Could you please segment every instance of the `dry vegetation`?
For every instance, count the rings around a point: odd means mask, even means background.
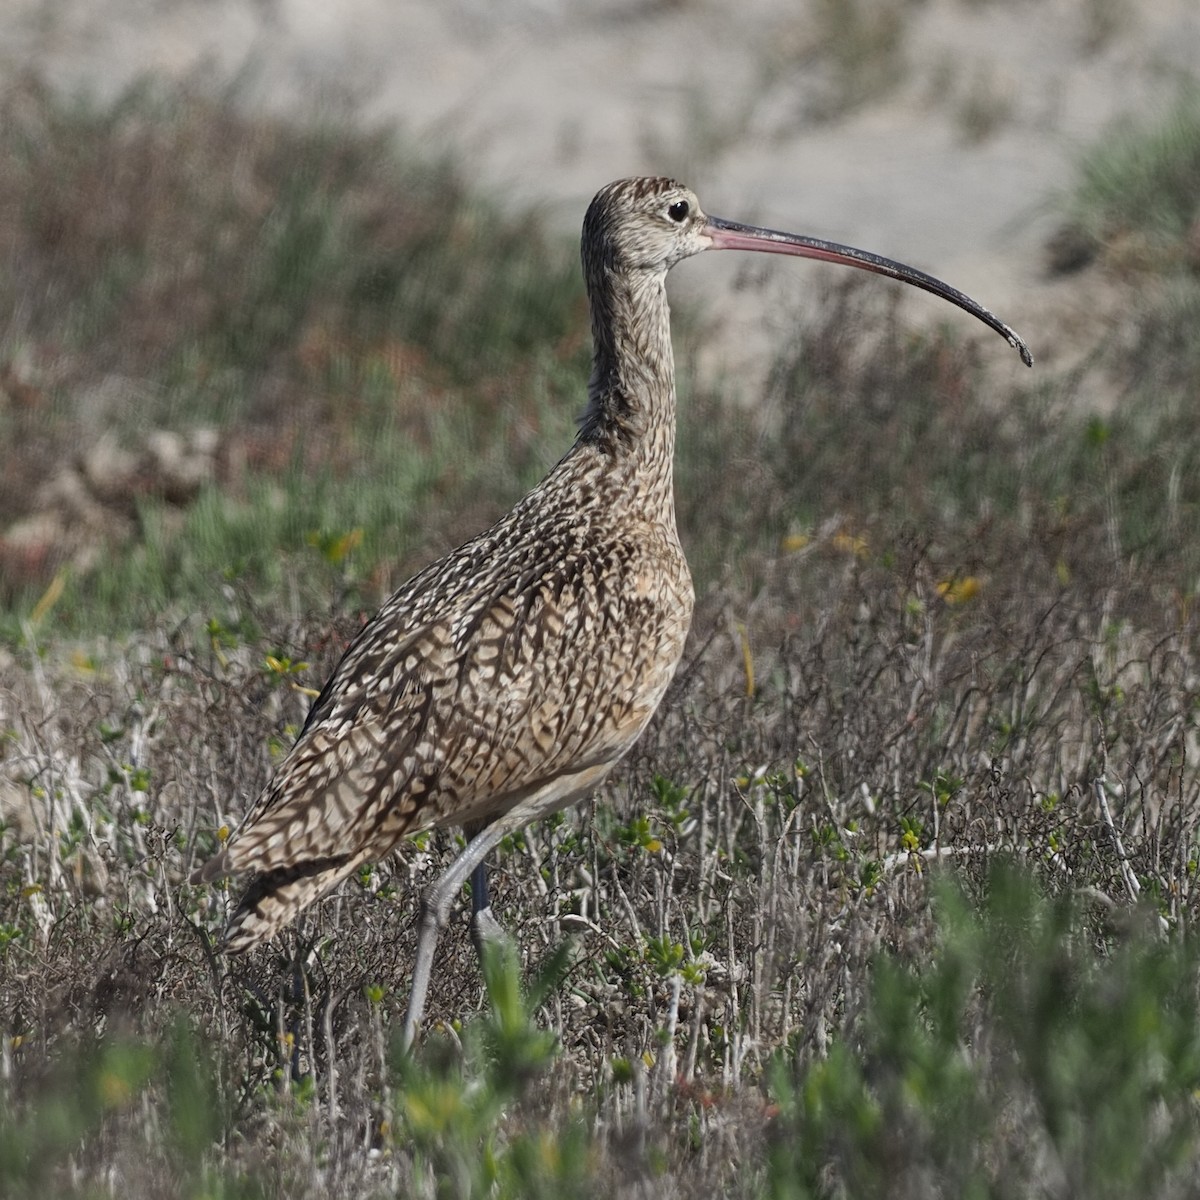
[[[649,735],[592,802],[501,847],[494,898],[521,954],[481,978],[462,923],[444,938],[424,1043],[411,1060],[397,1051],[420,887],[454,846],[420,838],[310,912],[278,946],[229,962],[212,951],[230,895],[183,882],[260,788],[363,611],[422,558],[500,512],[566,443],[587,355],[571,252],[478,208],[446,170],[418,170],[385,143],[267,125],[190,98],[133,97],[108,114],[65,111],[32,86],[4,100],[0,208],[10,320],[0,348],[4,507],[8,530],[53,507],[34,479],[85,467],[98,425],[137,447],[147,431],[221,430],[212,472],[180,496],[129,478],[104,505],[127,513],[99,560],[6,559],[0,782],[0,1192],[13,1197],[635,1196],[1141,1197],[1194,1194],[1200,1175],[1197,913],[1200,442],[1191,413],[1200,372],[1186,323],[1199,308],[1191,217],[1143,232],[1131,213],[1081,192],[1070,235],[1138,300],[1120,360],[1096,350],[1095,367],[1120,378],[1126,404],[1107,419],[1087,414],[1087,375],[1027,378],[949,336],[911,333],[880,283],[838,288],[778,362],[759,429],[689,385],[680,440],[679,520],[702,590],[686,665]],[[1091,162],[1089,178],[1179,165],[1174,148],[1149,165]],[[1156,248],[1132,267],[1110,249],[1140,236]]]

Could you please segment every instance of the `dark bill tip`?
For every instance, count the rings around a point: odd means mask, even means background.
[[[712,241],[711,249],[729,249],[786,254],[855,267],[896,279],[929,292],[959,307],[977,318],[1003,337],[1016,349],[1026,366],[1033,366],[1033,357],[1025,341],[1005,323],[969,296],[948,284],[920,270],[870,252],[819,239],[747,225],[709,216],[703,231]]]

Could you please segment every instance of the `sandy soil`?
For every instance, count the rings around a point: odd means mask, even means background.
[[[435,151],[450,147],[485,184],[516,200],[544,203],[565,228],[576,228],[591,192],[610,178],[632,173],[674,173],[696,187],[710,211],[850,242],[925,267],[970,292],[1026,333],[1040,359],[1054,360],[1054,315],[1086,315],[1090,299],[1077,281],[1044,278],[1042,244],[1054,224],[1053,196],[1070,183],[1076,156],[1117,118],[1163,107],[1200,64],[1200,6],[1187,0],[891,0],[903,32],[884,61],[900,64],[901,81],[879,98],[845,115],[824,119],[818,114],[836,76],[830,63],[855,37],[846,0],[745,0],[735,7],[704,0],[424,0],[7,0],[0,18],[0,69],[7,73],[31,66],[63,88],[110,96],[147,72],[233,87],[244,103],[297,113],[335,106],[373,123],[393,123],[408,138]],[[676,288],[713,297],[715,360],[737,366],[774,335],[771,315],[811,288],[813,268],[754,262],[754,269],[705,261],[682,266]],[[859,11],[878,12],[884,5],[859,2]],[[877,63],[859,72],[869,83]]]

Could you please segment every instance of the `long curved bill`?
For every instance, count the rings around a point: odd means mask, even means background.
[[[920,270],[863,250],[814,238],[752,226],[708,216],[702,232],[712,240],[711,249],[732,249],[792,255],[860,268],[899,280],[932,293],[970,313],[1002,336],[1016,349],[1027,366],[1033,366],[1033,357],[1024,340],[991,312],[963,292]]]

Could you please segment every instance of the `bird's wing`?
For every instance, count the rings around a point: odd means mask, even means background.
[[[351,646],[315,704],[301,736],[269,785],[241,833],[200,874],[205,879],[245,868],[275,872],[307,861],[357,858],[367,846],[382,854],[404,833],[435,824],[483,819],[503,811],[522,796],[588,766],[615,761],[642,731],[671,678],[687,631],[687,615],[655,583],[662,564],[646,560],[644,548],[631,546],[626,557],[609,547],[601,556],[582,551],[468,595],[433,617],[406,626],[395,596]]]

